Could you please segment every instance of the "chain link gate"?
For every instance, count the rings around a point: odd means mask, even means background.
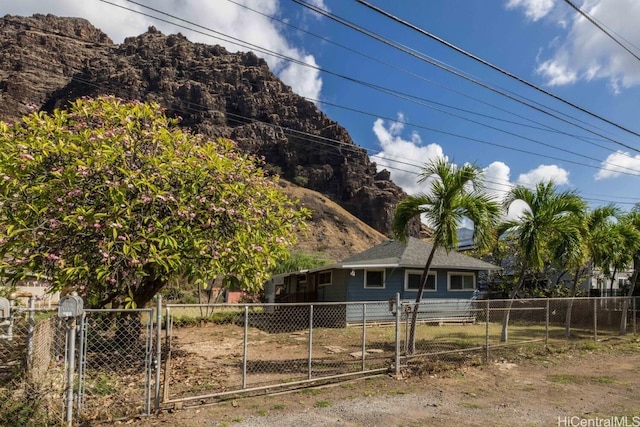
[[[115,420],[150,414],[152,409],[152,386],[154,365],[154,309],[117,310],[111,309],[87,309],[80,318],[78,336],[77,392],[75,397],[77,412],[77,419],[85,421],[110,419]]]

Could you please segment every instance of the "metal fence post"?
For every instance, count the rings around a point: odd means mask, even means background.
[[[366,303],[362,303],[362,325],[363,323],[362,330],[362,361],[361,370],[364,371],[365,369],[366,344]]]
[[[545,337],[544,342],[546,347],[548,343],[549,333],[550,313],[550,301],[548,298],[546,301],[545,326]]]
[[[26,365],[28,371],[31,368],[33,355],[34,345],[35,316],[35,299],[31,296],[28,301],[28,324],[27,347],[27,354]]]
[[[161,328],[162,318],[162,295],[157,293],[156,298],[156,343],[155,378],[155,390],[154,388],[155,397],[154,406],[156,411],[159,411],[160,401],[160,382],[161,378],[160,374],[162,361],[162,348],[161,344],[162,334]]]
[[[402,314],[401,306],[400,301],[400,294],[397,292],[395,301],[396,307],[395,306],[396,312],[395,349],[395,374],[399,379],[400,373],[400,318]]]
[[[598,342],[597,341],[597,327],[598,321],[597,302],[597,298],[593,298],[593,315],[594,337],[594,341]]]
[[[490,353],[489,346],[489,334],[490,312],[490,300],[488,299],[486,300],[485,315],[485,363],[489,362]]]
[[[309,331],[308,354],[308,379],[310,380],[312,377],[312,361],[313,339],[313,320],[314,306],[310,304],[309,309]]]
[[[76,325],[77,321],[75,317],[67,319],[67,339],[68,343],[67,350],[67,384],[65,401],[66,401],[66,419],[67,426],[71,427],[73,422],[73,391],[74,381],[75,359],[76,329]]]
[[[248,345],[248,329],[249,325],[248,312],[248,307],[246,304],[244,307],[244,326],[243,349],[243,358],[242,381],[242,389],[245,389],[247,384],[247,367]]]
[[[635,335],[637,332],[636,325],[637,327],[636,321],[637,323],[636,316],[637,315],[636,308],[636,303],[637,297],[633,297],[635,298],[632,298],[632,322],[633,334]]]
[[[77,413],[81,413],[83,411],[84,403],[84,383],[83,379],[85,376],[85,366],[87,351],[87,344],[88,324],[87,313],[83,312],[79,318],[79,336],[78,351],[79,357],[77,373],[78,381],[76,403],[77,401],[76,409]]]
[[[169,306],[166,307],[165,330],[165,342],[167,351],[164,369],[163,394],[163,401],[168,400],[169,396],[169,382],[171,365],[172,349],[172,321],[171,310]]]

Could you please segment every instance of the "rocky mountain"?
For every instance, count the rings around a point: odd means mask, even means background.
[[[371,162],[364,149],[354,144],[346,130],[319,110],[314,104],[299,96],[270,72],[266,62],[252,53],[230,53],[222,47],[193,43],[181,35],[164,35],[152,27],[144,34],[126,39],[122,44],[114,44],[108,36],[83,19],[39,15],[20,17],[6,15],[0,21],[0,120],[13,121],[25,113],[32,104],[47,111],[65,107],[68,102],[79,97],[110,94],[127,99],[153,100],[165,107],[168,114],[182,117],[182,125],[211,137],[225,137],[236,141],[241,150],[260,156],[286,180],[322,194],[380,233],[389,235],[392,215],[396,204],[406,194],[389,179],[389,171],[377,172],[375,163]],[[410,233],[415,235],[419,229],[417,222]]]

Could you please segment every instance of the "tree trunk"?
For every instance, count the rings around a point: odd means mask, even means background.
[[[628,291],[627,296],[623,301],[623,304],[621,316],[620,331],[620,335],[626,335],[627,331],[627,317],[629,305],[629,302],[633,295],[635,289],[635,285],[638,277],[638,273],[640,266],[640,259],[634,257],[634,269],[630,283],[630,286]]]
[[[617,273],[617,267],[614,267],[613,273],[611,277],[609,293],[609,297],[610,298],[606,299],[607,303],[607,324],[609,327],[612,323],[612,310],[614,305],[612,301],[613,293],[613,288],[615,280],[615,277]]]
[[[512,290],[508,303],[503,315],[502,328],[501,337],[500,342],[507,342],[508,338],[508,326],[510,314],[511,309],[515,298],[520,289],[524,283],[525,275],[527,264],[525,263],[522,268],[517,286]]]
[[[165,281],[161,278],[154,275],[150,275],[145,277],[139,287],[136,288],[134,295],[134,302],[137,308],[144,308],[152,299],[165,285]]]
[[[437,247],[433,242],[433,246],[426,263],[420,280],[420,284],[416,298],[411,320],[409,338],[407,349],[409,354],[415,353],[415,337],[418,313],[419,307],[427,281],[428,280],[430,267],[436,251]],[[395,315],[401,315],[398,311]]]
[[[577,292],[577,286],[579,278],[580,269],[579,266],[576,270],[574,279],[572,285],[571,293],[571,297],[568,304],[565,321],[565,338],[570,338],[571,334],[571,324],[572,310],[574,302]]]
[[[140,337],[142,330],[142,325],[139,312],[125,311],[116,317],[117,325],[115,335],[115,341],[116,345],[126,347],[132,347],[140,343]],[[159,290],[163,289],[165,282],[161,278],[150,275],[145,277],[139,287],[135,288],[134,299],[135,307],[139,308],[143,308],[149,303]]]

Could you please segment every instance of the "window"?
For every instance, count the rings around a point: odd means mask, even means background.
[[[475,290],[475,277],[474,273],[448,273],[448,290]]]
[[[410,291],[416,291],[419,289],[420,281],[422,275],[422,271],[418,270],[406,270],[405,273],[405,290]],[[427,291],[436,291],[436,272],[429,272],[426,284],[424,290]]]
[[[330,271],[326,271],[318,273],[318,286],[322,286],[329,285],[332,283],[332,272]]]
[[[382,270],[365,270],[365,277],[364,288],[375,288],[382,289],[386,286],[384,286],[385,275],[385,271],[381,269]]]

